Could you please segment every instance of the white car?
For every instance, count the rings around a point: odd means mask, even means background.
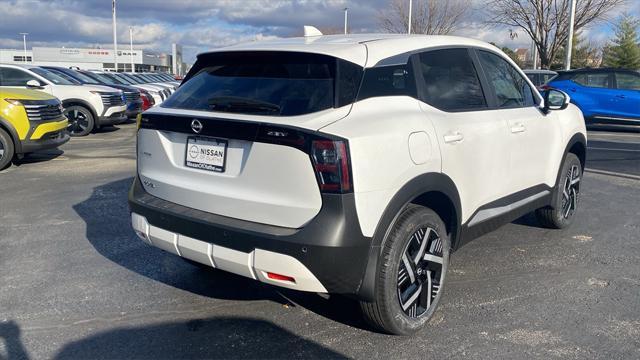
[[[534,210],[542,225],[554,228],[567,227],[575,218],[586,151],[586,132],[582,114],[561,91],[550,91],[543,100],[529,80],[506,55],[490,44],[465,38],[442,36],[373,35],[319,36],[255,42],[201,54],[180,87],[166,102],[142,114],[137,135],[137,174],[129,198],[133,228],[143,241],[189,260],[277,286],[304,291],[345,294],[358,299],[368,320],[380,330],[395,334],[410,334],[424,326],[441,300],[450,253],[468,241]]]
[[[28,65],[16,65],[0,64],[0,75],[2,79],[2,86],[35,89],[49,93],[61,100],[64,110],[64,114],[69,120],[68,132],[73,136],[83,136],[88,134],[94,129],[109,125],[117,124],[126,120],[126,102],[122,91],[110,87],[98,85],[81,85],[75,84],[52,72],[36,66]]]

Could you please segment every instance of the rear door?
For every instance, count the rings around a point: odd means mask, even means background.
[[[509,135],[506,119],[499,117],[490,109],[469,49],[465,48],[453,48],[427,51],[419,55],[419,85],[422,110],[435,127],[442,157],[442,172],[451,178],[457,186],[462,202],[462,221],[466,222],[474,211],[483,205],[509,194],[508,179],[509,157],[508,148]]]
[[[615,89],[616,93],[615,98],[616,107],[620,116],[625,118],[640,119],[640,74],[633,72],[615,72]]]

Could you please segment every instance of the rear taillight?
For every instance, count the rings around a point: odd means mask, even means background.
[[[546,91],[551,89],[552,88],[548,85],[542,85],[538,87],[539,91]]]
[[[352,186],[349,171],[349,160],[345,141],[325,140],[313,140],[311,146],[311,157],[321,191],[326,192],[344,193],[352,191]]]

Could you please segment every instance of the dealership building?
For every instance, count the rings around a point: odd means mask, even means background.
[[[24,50],[8,49],[0,49],[0,63],[44,65],[68,67],[77,67],[81,69],[114,71],[114,53],[113,49],[89,48],[76,48],[34,47],[26,51],[26,60]],[[118,71],[132,72],[132,62],[136,72],[166,72],[184,76],[188,66],[182,62],[182,47],[174,43],[170,54],[138,49],[131,50],[123,49],[117,51]]]

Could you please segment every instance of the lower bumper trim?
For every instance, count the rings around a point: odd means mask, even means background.
[[[40,140],[25,140],[21,141],[20,152],[18,153],[24,154],[58,147],[64,144],[69,141],[70,137],[66,130],[56,132],[43,135]]]
[[[150,225],[144,217],[135,213],[131,214],[132,225],[137,235],[144,241],[149,244],[179,256],[232,273],[270,284],[301,291],[327,293],[326,289],[307,267],[291,256],[257,248],[248,253],[205,242]],[[274,279],[267,276],[268,273],[284,274],[294,279],[294,281],[289,281]]]

